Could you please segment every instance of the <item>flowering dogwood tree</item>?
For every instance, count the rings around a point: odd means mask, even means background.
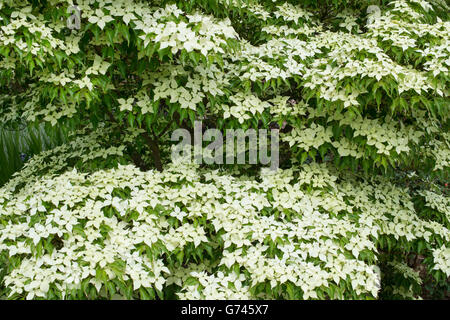
[[[44,122],[73,128],[68,142],[31,158],[0,190],[0,294],[7,298],[94,299],[102,298],[155,299],[345,299],[418,298],[448,290],[450,271],[450,203],[447,186],[450,156],[449,114],[450,22],[445,0],[348,1],[212,0],[169,1],[103,0],[3,0],[0,4],[0,122]],[[170,133],[179,127],[192,132],[195,120],[202,120],[204,128],[280,129],[280,168],[274,171],[259,165],[209,165],[170,161]]]

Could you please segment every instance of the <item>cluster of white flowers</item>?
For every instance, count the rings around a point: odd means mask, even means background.
[[[411,150],[410,145],[418,145],[424,133],[410,126],[399,125],[393,121],[386,120],[385,122],[381,122],[377,119],[371,119],[363,118],[359,116],[351,119],[342,114],[337,113],[333,110],[328,111],[322,110],[320,112],[301,103],[292,106],[284,99],[284,107],[278,107],[274,113],[302,115],[304,115],[305,119],[326,118],[328,123],[326,126],[312,122],[309,126],[305,124],[301,127],[296,127],[288,133],[282,135],[282,139],[290,144],[290,146],[296,146],[307,151],[312,147],[317,150],[322,145],[326,143],[332,144],[338,151],[341,156],[350,156],[358,159],[364,156],[365,145],[372,146],[376,149],[376,153],[388,156],[394,151],[398,154],[404,153],[408,154]],[[355,138],[360,137],[364,138],[364,142],[357,143],[343,136],[337,139],[333,138],[332,125],[337,123],[342,127],[348,127],[353,130],[352,137]]]
[[[348,139],[344,138],[337,141],[333,141],[332,144],[337,150],[340,156],[344,157],[346,156],[350,156],[357,159],[363,158],[364,154],[364,150],[355,143]]]
[[[433,251],[433,256],[436,266],[435,264],[435,269],[440,270],[445,273],[449,278],[450,276],[450,248],[449,248],[445,246],[440,247],[442,248],[438,248],[434,250]]]
[[[354,30],[360,34],[361,30],[357,22],[357,16],[353,15],[351,11],[345,10],[345,11],[340,13],[336,15],[336,18],[338,18],[342,19],[342,21],[339,25],[340,28],[344,28],[345,29],[350,33]]]
[[[40,59],[41,63],[44,61],[44,57],[47,55],[53,56],[53,50],[58,48],[65,50],[67,49],[63,41],[53,36],[54,31],[53,29],[45,25],[45,20],[42,15],[36,16],[32,14],[32,8],[27,2],[27,6],[23,6],[19,11],[15,11],[10,14],[11,22],[0,27],[0,44],[3,46],[8,46],[13,48],[17,48],[18,51],[28,52]],[[35,37],[41,41],[27,41],[23,29],[37,36]]]
[[[266,108],[270,108],[270,103],[265,101],[261,101],[257,96],[253,95],[247,95],[241,92],[240,92],[235,95],[229,97],[229,99],[232,104],[228,105],[223,105],[219,106],[223,111],[223,117],[226,119],[231,116],[238,119],[239,123],[242,123],[246,120],[250,119],[257,113],[262,114]]]
[[[413,128],[398,128],[394,122],[387,122],[380,124],[378,120],[364,119],[359,118],[355,119],[348,119],[342,118],[340,121],[341,124],[350,126],[354,131],[354,137],[362,136],[367,138],[367,145],[374,145],[377,149],[377,153],[390,155],[390,150],[394,150],[398,154],[405,152],[409,152],[410,148],[408,146],[409,143],[413,143],[418,144],[418,139],[423,134],[419,131],[410,130]]]
[[[237,275],[236,273],[232,272],[226,274],[220,271],[215,274],[210,274],[206,271],[208,268],[202,265],[198,266],[196,264],[193,271],[180,269],[176,271],[173,281],[174,281],[183,288],[177,295],[180,299],[187,300],[197,300],[202,299],[213,300],[247,300],[253,298],[249,291],[249,287],[242,284],[245,282],[246,278],[244,274]],[[168,281],[173,279],[168,278]],[[188,282],[191,280],[192,284]]]
[[[274,11],[273,15],[277,18],[282,17],[283,22],[288,22],[292,21],[296,24],[298,24],[299,20],[302,21],[306,21],[310,20],[313,15],[313,14],[309,12],[304,10],[300,7],[299,6],[295,6],[289,3],[285,3],[279,6],[278,6],[276,11]]]
[[[151,42],[159,43],[159,49],[170,47],[173,55],[183,49],[189,52],[197,50],[206,57],[210,52],[224,54],[225,52],[221,45],[226,45],[226,39],[236,39],[238,36],[232,27],[229,20],[220,21],[211,17],[199,14],[187,15],[187,21],[172,21],[169,19],[171,14],[179,19],[181,11],[174,5],[158,10],[151,14],[143,14],[142,19],[135,21],[136,25],[136,30],[140,30],[144,33],[139,36],[144,42],[144,49]],[[195,31],[192,27],[197,25],[201,27]]]
[[[202,66],[198,66],[191,72],[185,69],[181,66],[176,66],[166,65],[162,71],[144,75],[143,85],[149,87],[153,87],[153,101],[158,101],[164,99],[168,103],[178,103],[181,108],[196,110],[198,104],[208,95],[215,97],[224,94],[223,89],[229,82],[229,77],[221,72],[217,67],[213,66],[207,69]],[[187,80],[180,80],[187,77]]]
[[[264,6],[260,4],[256,1],[252,1],[244,2],[237,0],[219,0],[222,4],[228,7],[233,8],[237,8],[241,10],[245,10],[250,14],[264,21],[268,20],[272,15],[272,13],[266,10]]]
[[[331,143],[332,131],[332,127],[324,127],[319,124],[313,123],[308,127],[295,128],[287,135],[286,135],[281,139],[289,143],[290,146],[297,146],[307,151],[312,147],[317,149],[322,145],[327,142]]]
[[[444,170],[450,166],[450,149],[449,140],[442,141],[436,140],[432,140],[434,141],[430,141],[429,146],[424,147],[426,154],[430,154],[434,157],[435,163],[434,170]]]
[[[1,222],[0,251],[6,252],[11,259],[18,259],[17,265],[4,279],[10,294],[26,294],[26,298],[47,297],[51,290],[66,292],[91,284],[99,293],[108,281],[121,280],[135,290],[152,288],[161,291],[165,285],[176,284],[180,287],[179,297],[216,299],[261,297],[261,292],[251,293],[261,284],[269,283],[274,293],[268,298],[287,297],[282,287],[290,284],[301,289],[303,298],[317,298],[325,293],[334,298],[344,298],[348,295],[340,284],[342,280],[355,294],[376,297],[380,288],[379,270],[373,263],[376,259],[376,241],[383,234],[410,240],[438,236],[449,242],[450,232],[440,224],[421,220],[416,215],[410,198],[405,191],[386,182],[360,183],[350,180],[339,180],[327,166],[314,164],[294,170],[263,171],[260,182],[253,179],[242,179],[210,171],[203,172],[188,164],[174,164],[161,173],[153,171],[143,172],[132,166],[121,166],[88,174],[72,170],[59,175],[23,178],[27,185],[17,189],[17,177],[0,190],[0,218]],[[170,256],[197,250],[207,255],[207,246],[218,254],[218,265],[198,265],[196,270],[185,269],[178,263],[168,263],[163,254]],[[435,253],[436,269],[448,270],[447,248]],[[344,211],[357,216],[340,215]],[[363,257],[368,253],[372,256],[372,260]]]
[[[409,49],[413,49],[424,57],[431,58],[423,64],[426,70],[432,72],[433,76],[447,73],[450,65],[448,43],[449,39],[450,23],[441,21],[431,25],[430,24],[420,23],[422,16],[410,8],[405,1],[396,1],[393,13],[401,13],[401,16],[390,14],[384,15],[368,26],[370,29],[370,34],[381,39],[389,42],[394,46],[401,48],[404,51]],[[424,48],[417,48],[417,41],[425,37],[432,37],[440,40],[429,43],[425,43]],[[433,9],[425,0],[420,3],[428,11]],[[404,18],[408,14],[413,16],[414,23],[409,21],[405,21]]]
[[[425,197],[426,202],[426,206],[427,206],[438,211],[442,213],[447,217],[448,221],[450,221],[450,198],[436,193],[428,190],[425,190],[420,193]]]

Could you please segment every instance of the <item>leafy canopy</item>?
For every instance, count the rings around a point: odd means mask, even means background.
[[[0,290],[10,298],[188,298],[232,299],[253,298],[393,298],[440,294],[422,290],[428,283],[438,291],[448,288],[450,253],[448,178],[449,151],[449,6],[442,0],[353,1],[192,0],[188,1],[82,0],[7,0],[0,2],[0,121],[11,126],[20,121],[43,122],[74,129],[66,143],[36,155],[0,189]],[[274,173],[258,166],[204,166],[170,163],[170,133],[177,128],[193,129],[194,121],[201,119],[205,128],[280,128],[280,169]],[[81,11],[80,30],[66,26],[75,3]],[[418,258],[426,273],[418,276]]]

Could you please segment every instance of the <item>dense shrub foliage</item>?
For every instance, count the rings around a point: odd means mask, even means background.
[[[58,126],[53,126],[49,123],[37,123],[27,124],[24,122],[11,122],[0,126],[0,163],[2,164],[0,174],[0,186],[7,182],[13,173],[21,169],[24,163],[34,155],[44,150],[50,149],[66,141],[65,138],[65,130],[61,130]]]
[[[84,0],[5,0],[0,3],[0,120],[11,128],[18,123],[47,123],[73,129],[63,143],[27,159],[25,166],[0,188],[0,295],[12,299],[50,298],[95,299],[99,298],[158,299],[348,299],[445,298],[448,293],[450,272],[450,203],[447,186],[450,156],[449,125],[450,7],[442,0],[352,1],[192,0],[188,1]],[[195,120],[203,120],[203,129],[251,128],[280,129],[280,168],[275,172],[259,165],[203,165],[170,161],[170,133],[178,127],[193,131]],[[80,29],[66,22],[76,21],[74,4],[81,10]]]

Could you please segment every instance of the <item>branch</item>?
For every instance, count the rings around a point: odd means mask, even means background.
[[[147,132],[143,132],[145,133],[142,133],[143,138],[145,139],[152,152],[153,160],[154,158],[155,165],[158,171],[162,172],[163,171],[163,167],[162,165],[160,152],[159,148],[158,143],[149,136]]]

